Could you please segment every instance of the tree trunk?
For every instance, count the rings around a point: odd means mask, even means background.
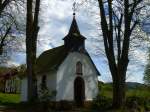
[[[33,69],[32,54],[32,26],[33,22],[32,11],[32,0],[27,0],[27,19],[26,23],[27,21],[26,26],[26,55],[27,59],[26,57],[27,66],[27,70],[28,86],[28,101],[31,101],[33,98]]]
[[[37,82],[36,75],[34,69],[35,64],[36,60],[36,46],[38,33],[39,29],[38,24],[38,20],[40,5],[40,0],[36,0],[35,5],[34,15],[32,11],[33,9],[33,0],[27,0],[27,21],[26,26],[27,24],[26,29],[26,46],[27,62],[27,67],[28,83],[28,101],[33,101],[37,100]]]
[[[111,69],[111,73],[113,80],[113,108],[120,108],[125,105],[125,101],[126,97],[125,99],[126,87],[126,74],[128,63],[128,58],[126,62],[124,58],[124,61],[120,61],[117,67],[115,68],[117,69],[113,69],[109,68]]]
[[[125,85],[126,87],[125,81],[119,78],[113,78],[113,108],[122,108],[120,107],[124,106],[125,102],[125,87],[126,89]]]
[[[116,1],[120,4],[123,4],[120,6],[118,6],[118,11],[116,11],[117,8],[114,9],[112,0],[106,0],[108,1],[102,0],[98,0],[100,12],[101,24],[102,32],[103,36],[104,44],[105,51],[109,65],[109,67],[113,80],[113,107],[115,108],[119,108],[123,106],[124,106],[125,100],[125,96],[126,82],[125,84],[126,78],[126,73],[129,60],[128,59],[129,49],[130,41],[130,37],[133,30],[138,22],[138,20],[132,21],[134,14],[137,10],[137,8],[138,4],[142,2],[144,0],[133,0],[133,3],[130,3],[130,0],[128,0]],[[108,14],[106,14],[105,4],[107,3],[108,10],[107,8]],[[115,47],[117,43],[117,47],[118,51],[116,52]],[[118,56],[115,55],[115,53],[117,53]],[[112,18],[117,18],[116,20]],[[117,23],[116,21],[117,19]]]
[[[6,79],[4,79],[3,84],[3,93],[5,93],[6,81]]]

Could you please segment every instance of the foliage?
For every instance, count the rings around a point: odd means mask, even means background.
[[[138,105],[142,107],[147,110],[150,110],[150,92],[148,88],[143,86],[144,87],[139,87],[132,90],[128,90],[127,92],[127,96],[126,103],[128,107],[134,102],[132,101],[136,101]]]
[[[43,87],[42,83],[40,86],[39,95],[39,100],[42,102],[48,102],[52,100],[56,95],[56,91],[48,91],[50,90],[46,87]]]
[[[150,92],[148,87],[142,84],[138,84],[140,85],[134,87],[134,88],[127,87],[126,96],[126,111],[125,109],[117,110],[117,111],[115,110],[114,112],[129,112],[128,108],[129,109],[131,109],[133,102],[136,101],[139,109],[142,111],[140,112],[145,112],[141,110],[150,110]],[[97,108],[103,109],[107,107],[108,109],[107,105],[106,107],[103,103],[100,102],[105,101],[103,102],[111,106],[110,101],[112,104],[112,84],[110,83],[106,83],[108,84],[102,84],[98,86],[100,86],[99,89],[99,93],[98,97],[94,100],[94,105],[92,106],[96,109]]]
[[[99,84],[98,88],[99,86],[99,95],[100,93],[99,97],[101,95],[102,96],[106,96],[107,98],[111,98],[112,100],[112,90],[113,92],[112,88],[112,84],[110,83],[105,84],[107,83],[103,84]]]
[[[148,97],[149,98],[138,96],[130,96],[132,97],[127,97],[126,101],[126,105],[128,108],[132,108],[134,103],[135,101],[138,108],[141,106],[146,110],[150,110],[150,98]]]
[[[109,84],[100,84],[98,85],[99,89],[99,92],[97,96],[94,100],[93,103],[92,108],[95,109],[105,110],[111,107],[112,103],[112,86]]]
[[[50,108],[49,105],[50,101],[54,98],[55,95],[56,97],[56,91],[54,91],[50,92],[46,85],[47,84],[41,84],[40,86],[39,95],[39,99],[40,101],[43,105],[43,111],[47,112],[47,110],[48,112]]]
[[[18,74],[17,74],[20,79],[22,79],[26,74],[26,64],[23,64],[17,67]]]
[[[107,97],[100,94],[94,99],[92,108],[96,109],[105,110],[111,107],[112,105],[112,99]]]

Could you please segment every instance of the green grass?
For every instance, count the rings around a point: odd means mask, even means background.
[[[30,108],[32,108],[32,105],[33,105],[33,109],[34,111],[35,107],[39,107],[42,105],[38,106],[35,106],[36,104],[24,104],[20,103],[20,94],[14,94],[0,93],[0,105],[5,105],[3,106],[11,107],[15,108],[19,112],[24,112]],[[134,97],[138,98],[138,99],[140,102],[149,101],[148,99],[150,99],[150,93],[149,89],[143,87],[141,88],[137,87],[139,88],[132,89],[128,89],[126,93],[126,96],[130,101],[129,97],[133,98]],[[108,105],[112,103],[111,101],[112,99],[112,86],[109,84],[103,84],[105,85],[101,85],[100,89],[100,93],[99,94],[105,97],[102,97],[99,101],[100,104],[103,105],[105,104]],[[147,102],[147,103],[143,105],[144,104],[140,105],[140,108],[143,108],[143,110],[146,108],[150,109],[150,103]],[[126,111],[123,109],[124,110],[112,111],[107,111],[110,112],[128,112],[130,111]],[[140,111],[143,112],[145,111]],[[100,108],[102,108],[101,106]],[[95,109],[97,109],[96,107]],[[84,112],[84,110],[82,111]]]
[[[111,98],[112,100],[112,94],[113,96],[112,91],[112,86],[109,84],[105,84],[103,85],[99,85],[101,86],[100,89],[101,87],[100,91],[100,95],[104,96],[108,98]]]
[[[0,93],[0,105],[2,105],[7,104],[5,105],[10,104],[16,104],[20,103],[20,95],[18,94],[12,94],[4,93]]]
[[[140,109],[142,110],[146,109],[146,110],[150,110],[150,88],[148,88],[144,86],[138,86],[134,88],[128,88],[126,91],[126,103],[127,109],[131,108],[129,107],[135,99],[136,102],[137,101],[138,104]],[[103,84],[99,86],[100,90],[100,91],[99,95],[104,97],[101,97],[105,100],[103,101],[110,101],[107,99],[111,99],[112,100],[113,91],[112,90],[112,85],[110,84]],[[125,111],[114,111],[117,112],[127,112]],[[99,103],[101,100],[102,99],[99,99]],[[110,102],[106,102],[107,104]],[[142,112],[144,111],[140,111]]]
[[[134,89],[132,90],[128,90],[126,93],[127,97],[136,96],[145,98],[149,98],[150,96],[150,91],[146,89],[141,89],[143,90],[139,89]]]
[[[148,88],[140,87],[136,87],[138,88],[131,89],[127,89],[126,93],[126,97],[136,96],[146,98],[150,98],[150,90]],[[110,84],[103,84],[102,86],[101,84],[100,94],[109,98],[112,98],[113,93],[112,90],[112,85]]]

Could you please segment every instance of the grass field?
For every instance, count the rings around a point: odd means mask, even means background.
[[[20,95],[18,94],[12,94],[4,93],[0,93],[0,105],[5,105],[9,104],[7,105],[12,104],[16,104],[20,102]]]
[[[146,109],[146,110],[150,111],[150,88],[147,87],[143,85],[139,85],[141,86],[133,87],[134,88],[127,87],[126,92],[126,104],[127,108],[131,108],[130,107],[133,103],[133,101],[136,101],[139,107],[144,110]],[[105,109],[105,105],[109,105],[107,104],[111,105],[112,101],[112,84],[102,84],[100,85],[99,86],[100,91],[99,95],[98,99],[99,99],[97,103],[98,103],[99,107],[104,107]],[[142,112],[144,111],[139,111]]]
[[[150,98],[150,90],[147,88],[142,87],[139,87],[130,89],[128,88],[126,92],[126,97],[130,97],[135,96],[146,98]],[[109,84],[103,84],[105,85],[101,85],[100,90],[100,94],[103,96],[105,96],[109,98],[112,98],[112,93],[113,95],[112,90],[112,86]]]
[[[129,105],[132,104],[131,99],[135,98],[138,102],[141,109],[143,109],[144,110],[139,112],[145,112],[145,110],[146,108],[149,112],[150,106],[150,90],[148,88],[142,87],[137,87],[139,88],[130,89],[128,88],[126,92],[126,97],[129,101],[127,102]],[[15,108],[15,112],[17,111],[18,112],[29,112],[25,110],[29,109],[27,108],[32,108],[32,106],[33,105],[27,105],[29,104],[23,105],[25,104],[20,104],[20,95],[18,94],[14,94],[0,93],[0,106],[13,107],[14,110]],[[99,104],[91,109],[94,109],[98,110],[102,108],[103,108],[107,110],[107,107],[109,107],[111,105],[112,101],[112,86],[109,84],[102,84],[104,85],[100,85],[100,90],[99,95],[101,96],[105,96],[103,97],[99,97],[99,98],[95,103]],[[126,111],[112,111],[115,112],[129,112],[128,110]],[[83,111],[86,112],[94,112],[96,111],[89,110],[87,111]],[[33,106],[34,107],[33,110],[35,110],[35,103]],[[106,108],[103,107],[107,106]],[[106,111],[103,111],[103,112],[107,112]],[[110,112],[111,111],[107,111],[108,112]],[[38,107],[37,105],[36,107]]]

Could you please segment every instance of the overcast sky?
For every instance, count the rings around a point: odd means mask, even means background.
[[[63,40],[62,40],[68,32],[72,21],[73,16],[72,15],[73,11],[72,10],[73,4],[73,0],[42,0],[42,3],[40,15],[40,29],[38,39],[38,55],[42,53],[44,51],[51,48],[56,47],[63,44]],[[102,76],[98,78],[101,80],[107,82],[111,81],[111,78],[107,63],[106,57],[105,57],[103,48],[103,43],[100,39],[99,34],[100,36],[99,30],[97,30],[99,18],[98,19],[98,14],[99,12],[97,7],[93,7],[91,12],[89,9],[91,4],[82,4],[84,5],[79,5],[76,14],[77,23],[78,23],[81,34],[85,36],[87,38],[86,43],[86,48],[87,50],[90,54],[93,60],[96,65]],[[145,45],[140,48],[138,48],[134,49],[130,55],[131,58],[130,61],[127,74],[127,81],[139,82],[143,82],[143,77],[144,65],[145,67],[147,57],[146,52],[146,47]],[[12,58],[13,59],[7,63],[10,64],[14,63],[13,64],[17,65],[21,63],[25,63],[25,53],[15,53]]]

